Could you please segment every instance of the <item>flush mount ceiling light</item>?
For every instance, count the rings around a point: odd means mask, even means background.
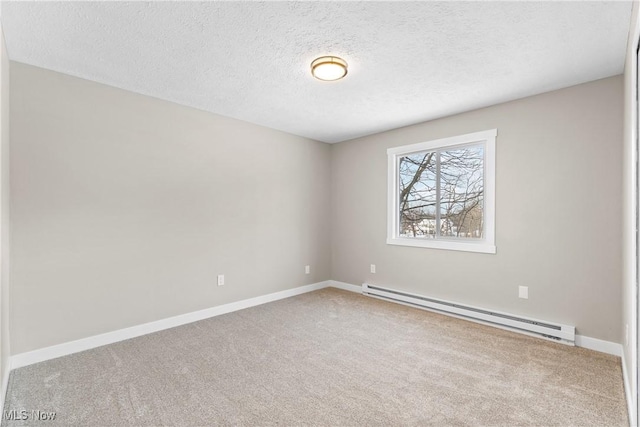
[[[348,65],[343,59],[333,56],[325,56],[315,59],[311,64],[311,72],[314,77],[320,80],[327,81],[333,81],[338,80],[346,76]]]

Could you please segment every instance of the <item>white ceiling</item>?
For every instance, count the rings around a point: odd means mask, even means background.
[[[631,2],[448,2],[79,2],[2,2],[2,22],[11,59],[327,142],[337,142],[622,73],[631,12]],[[312,79],[308,66],[315,57],[328,54],[340,56],[350,64],[348,78],[337,82],[322,82]]]

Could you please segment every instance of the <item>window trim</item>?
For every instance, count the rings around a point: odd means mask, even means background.
[[[483,131],[391,148],[387,149],[388,161],[388,196],[387,205],[388,209],[387,222],[387,244],[416,247],[496,254],[495,239],[495,161],[497,128]],[[398,197],[399,179],[398,174],[399,158],[414,153],[470,144],[484,144],[484,208],[483,212],[484,220],[484,239],[461,241],[455,238],[427,239],[400,237],[398,232],[399,224],[399,202]]]

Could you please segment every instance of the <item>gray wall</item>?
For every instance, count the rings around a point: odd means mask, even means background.
[[[11,62],[11,114],[12,294],[12,355],[200,309],[330,279],[330,145],[34,67]],[[216,274],[226,274],[226,286],[216,287]],[[311,265],[311,275],[303,274],[306,264]]]
[[[428,295],[574,325],[582,335],[621,343],[621,242],[622,80],[620,76],[329,146],[317,142],[23,64],[11,63],[12,216],[12,355],[229,302],[329,279],[358,284],[366,281]],[[498,127],[496,255],[491,255],[386,245],[386,148]],[[529,286],[530,299],[517,299],[517,285]],[[214,276],[224,272],[228,284],[217,288]],[[370,263],[377,264],[377,275],[369,274]],[[312,265],[312,275],[304,275],[305,264]]]
[[[623,79],[618,76],[541,95],[349,141],[332,147],[332,279],[355,284],[368,282],[431,296],[577,326],[577,334],[621,343],[620,313],[621,307],[621,189]],[[387,148],[479,131],[498,128],[496,168],[496,255],[386,245]],[[529,287],[529,300],[518,299],[518,284]],[[377,274],[369,274],[369,264],[377,264]]]
[[[10,124],[10,66],[3,33],[0,24],[0,384],[4,385],[8,374],[10,350],[9,319],[10,312],[9,295],[9,234],[10,230],[9,215],[9,194],[10,184],[9,167],[10,163],[9,148]],[[4,389],[2,389],[2,397],[0,401],[4,399]]]

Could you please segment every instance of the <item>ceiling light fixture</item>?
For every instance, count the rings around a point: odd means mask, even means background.
[[[311,64],[311,72],[314,77],[320,80],[327,81],[333,81],[338,80],[346,76],[348,65],[343,59],[333,56],[325,56],[315,59]]]

